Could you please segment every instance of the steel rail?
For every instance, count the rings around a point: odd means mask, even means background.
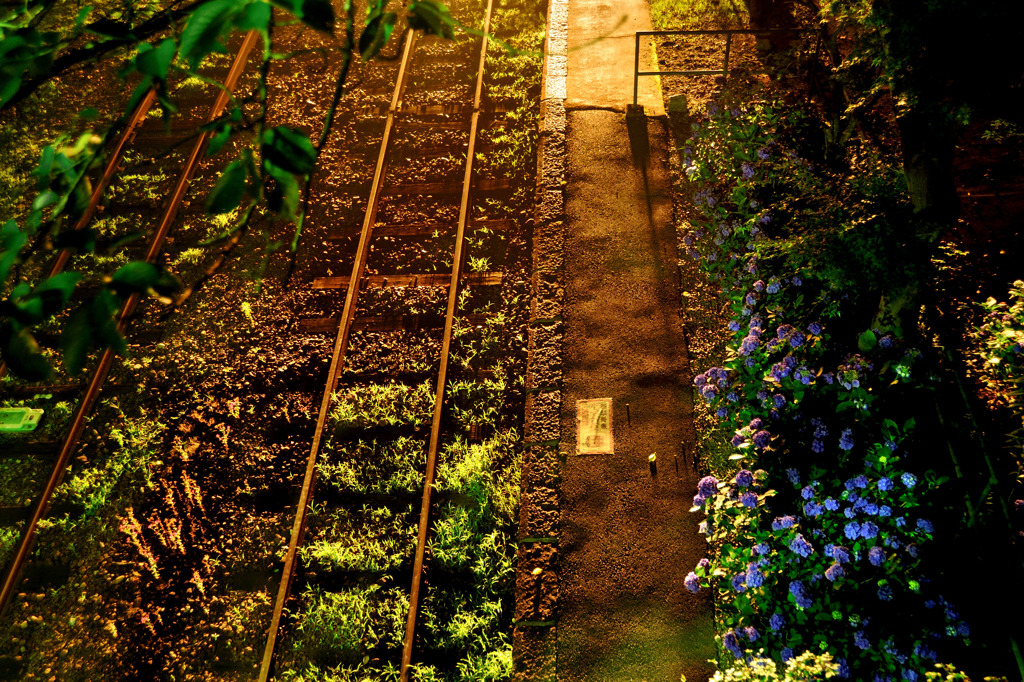
[[[423,567],[430,515],[430,506],[432,497],[449,356],[464,256],[464,239],[469,218],[469,208],[476,139],[478,130],[484,71],[493,4],[493,0],[488,0],[481,42],[465,168],[455,243],[455,247],[440,358],[440,365],[435,396],[433,417],[425,470],[425,477],[411,587],[409,599],[410,603],[407,619],[400,673],[400,682],[409,682],[410,669],[422,579]]]
[[[156,99],[156,91],[151,88],[139,103],[126,123],[102,175],[93,189],[87,207],[74,226],[73,230],[85,229],[95,215],[103,195],[114,177],[128,147]],[[71,248],[63,248],[51,266],[47,278],[52,277],[62,272],[72,254]],[[9,370],[5,362],[0,361],[0,379],[4,378]]]
[[[404,46],[392,98],[389,108],[355,258],[342,314],[339,320],[331,362],[318,416],[288,547],[285,557],[258,679],[262,682],[269,680],[273,671],[274,656],[285,606],[295,574],[299,546],[302,541],[316,477],[316,464],[330,408],[331,400],[343,367],[353,323],[360,286],[368,256],[387,164],[387,155],[408,72],[410,60],[416,41],[416,32],[406,29]]]
[[[65,470],[85,427],[86,420],[98,396],[113,363],[114,351],[108,347],[103,353],[85,393],[77,407],[60,452],[43,492],[36,502],[24,530],[16,552],[6,572],[0,598],[0,614],[6,609],[15,593],[22,571],[32,550],[38,523],[44,517],[53,494],[63,478]],[[161,252],[168,233],[175,220],[182,201],[210,140],[212,132],[204,132],[198,139],[182,171],[145,257],[146,262],[153,263]],[[258,31],[250,31],[246,36],[232,64],[206,122],[213,121],[221,115],[244,69],[249,53],[260,35]],[[136,292],[125,301],[118,315],[117,326],[119,333],[123,333],[141,298]]]

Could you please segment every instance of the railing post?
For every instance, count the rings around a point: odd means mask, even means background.
[[[731,40],[732,32],[726,32],[726,45],[724,59],[724,67],[723,72],[724,80],[728,80],[729,70],[729,61],[731,45]]]
[[[636,107],[638,100],[638,90],[639,68],[639,59],[640,37],[639,31],[635,35],[635,50],[634,73],[634,87],[633,106]]]

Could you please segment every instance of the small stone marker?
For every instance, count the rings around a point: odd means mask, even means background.
[[[614,454],[612,428],[612,399],[608,398],[577,400],[578,439],[577,444],[577,454]]]

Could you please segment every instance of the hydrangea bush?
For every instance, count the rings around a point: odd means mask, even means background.
[[[953,605],[936,592],[920,564],[920,552],[937,531],[927,505],[928,494],[945,479],[916,469],[911,450],[915,423],[901,404],[916,390],[915,371],[921,354],[890,334],[874,330],[830,336],[830,327],[844,328],[859,304],[832,260],[783,253],[778,242],[794,248],[830,237],[803,235],[801,205],[830,205],[829,197],[848,195],[827,172],[818,172],[790,140],[806,124],[801,114],[763,103],[731,108],[711,107],[706,124],[698,126],[683,151],[684,172],[696,187],[692,225],[681,237],[687,252],[719,284],[733,314],[728,326],[733,335],[724,363],[697,375],[694,387],[730,434],[740,468],[729,480],[701,479],[692,510],[707,514],[701,526],[714,551],[685,578],[689,590],[713,589],[720,598],[720,643],[725,659],[749,668],[756,660],[789,663],[805,652],[831,655],[837,677],[861,680],[922,680],[953,642],[969,641],[970,630]],[[854,214],[839,208],[831,212],[837,233]],[[835,244],[805,250],[805,254],[828,252]]]

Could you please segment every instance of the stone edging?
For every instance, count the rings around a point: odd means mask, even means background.
[[[527,365],[522,493],[517,552],[515,627],[513,636],[514,680],[556,680],[556,631],[558,591],[557,575],[559,515],[558,496],[561,395],[563,364],[564,222],[566,155],[566,88],[568,0],[549,0],[540,110],[536,198],[532,242],[531,306]]]

